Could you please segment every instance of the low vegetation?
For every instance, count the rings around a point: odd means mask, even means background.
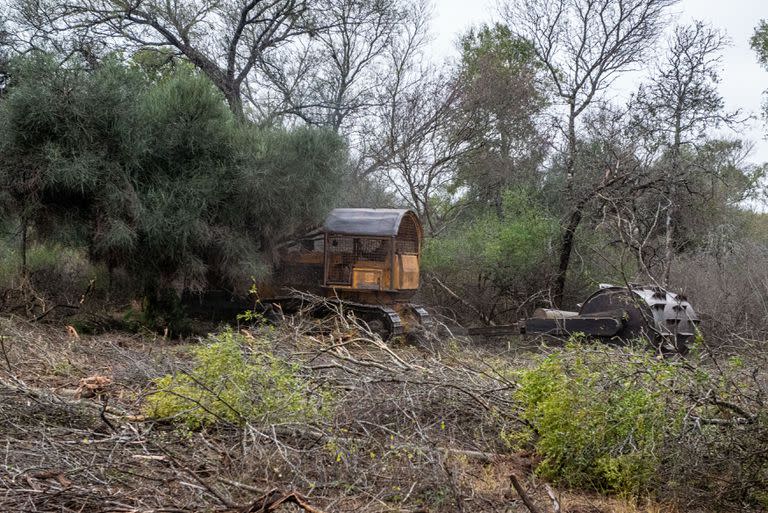
[[[193,365],[190,370],[167,375],[154,380],[157,390],[148,397],[144,409],[150,417],[184,423],[190,428],[197,429],[220,422],[242,425],[248,422],[261,424],[308,423],[332,411],[332,396],[305,379],[299,373],[300,367],[289,363],[274,354],[268,347],[269,341],[228,331],[224,331],[205,340],[201,346],[193,349]]]
[[[560,481],[569,486],[616,492],[637,497],[649,492],[654,477],[659,474],[663,441],[679,433],[685,407],[675,395],[676,382],[681,380],[679,364],[658,359],[651,353],[606,349],[600,350],[581,345],[573,345],[542,358],[533,369],[521,373],[518,396],[523,417],[531,426],[527,436],[543,459],[536,471],[544,477]]]
[[[648,495],[686,497],[704,496],[715,486],[719,488],[718,500],[746,500],[755,505],[764,504],[763,490],[768,483],[768,464],[756,464],[746,453],[764,451],[767,427],[761,400],[754,401],[766,384],[748,376],[742,359],[736,358],[719,365],[695,355],[687,359],[663,359],[642,349],[616,348],[574,344],[537,358],[534,367],[520,373],[520,387],[516,395],[528,428],[510,437],[515,443],[530,444],[542,458],[536,473],[571,487],[593,489],[637,498]],[[736,439],[752,448],[735,451],[731,445]]]

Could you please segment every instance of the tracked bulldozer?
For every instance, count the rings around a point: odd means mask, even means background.
[[[405,334],[407,326],[428,326],[432,320],[424,308],[411,302],[420,285],[420,264],[423,235],[422,227],[416,214],[406,209],[380,209],[340,208],[330,211],[322,227],[282,246],[279,252],[279,260],[271,284],[263,287],[262,294],[269,297],[261,302],[279,308],[285,312],[299,307],[295,291],[302,291],[326,298],[329,302],[341,304],[361,318],[386,338]]]

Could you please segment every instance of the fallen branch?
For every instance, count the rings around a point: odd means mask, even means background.
[[[495,323],[490,319],[486,315],[473,305],[465,300],[452,290],[435,276],[430,276],[430,279],[433,281],[441,288],[452,297],[458,301],[464,306],[472,311],[480,317],[486,324],[491,326],[495,326]]]
[[[288,503],[293,503],[303,510],[308,513],[323,513],[323,511],[314,507],[307,502],[305,498],[296,492],[284,493],[277,490],[272,490],[255,501],[250,505],[241,510],[242,513],[265,513],[274,511],[282,505]]]
[[[515,474],[510,474],[510,480],[512,485],[522,500],[524,504],[528,509],[532,513],[541,513],[530,497],[524,489]]]
[[[8,390],[25,395],[36,400],[63,407],[69,407],[73,408],[82,407],[91,410],[102,418],[106,415],[113,416],[116,420],[130,416],[128,412],[114,406],[108,408],[104,405],[85,399],[77,399],[71,400],[63,398],[56,394],[37,388],[29,386],[21,380],[12,377],[11,380],[0,379],[0,386]]]
[[[561,508],[560,503],[556,495],[553,490],[549,485],[550,484],[545,484],[545,489],[553,504],[553,513],[561,513]]]

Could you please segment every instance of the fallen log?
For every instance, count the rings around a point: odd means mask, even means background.
[[[272,490],[241,510],[241,513],[266,513],[275,511],[284,504],[292,503],[308,513],[324,513],[323,511],[309,504],[306,498],[295,492],[285,493],[278,490]]]

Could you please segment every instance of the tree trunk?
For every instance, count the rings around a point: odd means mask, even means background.
[[[670,282],[671,272],[674,256],[674,216],[676,212],[675,197],[676,193],[675,180],[679,179],[678,175],[680,171],[680,158],[682,142],[682,101],[679,99],[675,115],[674,139],[672,149],[672,160],[669,173],[667,177],[668,181],[667,183],[668,205],[665,224],[665,261],[663,281],[663,286],[668,287]]]
[[[228,83],[219,84],[219,88],[223,93],[231,111],[238,120],[244,120],[245,118],[244,108],[239,84],[227,82]]]
[[[674,193],[674,188],[670,186],[668,205],[666,213],[665,228],[665,263],[663,281],[663,285],[665,288],[669,286],[673,259],[673,248],[674,244],[673,229],[674,201],[673,197]]]
[[[560,308],[562,305],[567,273],[575,240],[575,233],[583,217],[583,204],[581,201],[571,213],[562,238],[558,271],[556,275],[553,294],[553,301],[556,307]]]
[[[21,222],[21,230],[20,253],[21,262],[20,263],[20,272],[23,282],[26,278],[28,273],[27,252],[28,238],[28,221],[25,216]]]
[[[581,200],[573,206],[561,240],[559,264],[554,284],[553,301],[556,307],[560,308],[562,304],[568,269],[575,240],[575,233],[582,219],[585,200]],[[569,107],[568,132],[568,153],[566,165],[566,181],[564,195],[566,201],[573,201],[573,187],[576,163],[577,143],[576,129],[575,124],[576,120],[575,105],[572,100]]]

